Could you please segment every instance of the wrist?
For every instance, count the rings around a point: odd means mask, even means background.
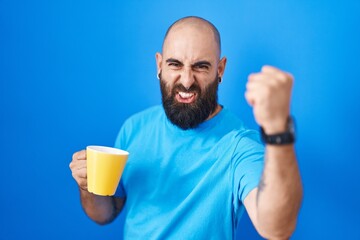
[[[274,125],[273,127],[265,129],[264,127],[260,127],[261,136],[263,141],[265,144],[276,145],[282,145],[293,144],[295,141],[295,130],[294,123],[292,117],[289,116],[287,119],[285,125],[284,123],[282,128],[281,125]]]
[[[265,134],[269,135],[281,133],[285,132],[287,129],[287,123],[288,119],[287,117],[276,121],[271,121],[273,122],[263,124],[261,127]]]

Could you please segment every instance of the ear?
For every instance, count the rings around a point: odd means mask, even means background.
[[[157,72],[157,76],[160,72],[161,74],[162,64],[162,56],[158,51],[155,56],[156,58]]]
[[[222,78],[223,78],[223,75],[225,70],[227,59],[228,58],[224,57],[219,61],[217,72],[218,72],[218,76]]]

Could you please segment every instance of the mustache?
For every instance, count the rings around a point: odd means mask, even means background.
[[[184,87],[184,85],[180,84],[175,85],[172,90],[172,94],[175,95],[176,93],[181,91],[182,92],[190,93],[191,92],[195,92],[199,94],[201,93],[201,89],[195,82],[191,87],[187,89],[187,88]]]
[[[173,86],[172,89],[168,89],[170,90],[168,94],[169,95],[175,96],[177,92],[186,92],[184,93],[196,92],[197,94],[201,94],[201,89],[197,83],[195,82],[189,87],[191,88],[185,88],[183,84],[180,83]],[[166,85],[162,77],[162,73],[161,71],[158,75],[159,81],[165,84],[163,85]]]

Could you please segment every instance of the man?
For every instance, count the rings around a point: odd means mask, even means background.
[[[162,53],[156,53],[157,71],[161,89],[163,106],[156,106],[135,115],[125,122],[118,135],[115,146],[129,151],[130,155],[116,194],[112,197],[97,196],[87,191],[86,170],[86,154],[84,150],[74,154],[70,166],[74,178],[79,186],[82,205],[88,216],[99,224],[110,223],[123,208],[126,213],[124,232],[125,239],[235,239],[235,229],[245,207],[257,231],[264,237],[270,239],[287,239],[294,231],[302,197],[302,186],[294,149],[294,137],[290,127],[290,98],[293,79],[291,75],[273,67],[267,66],[262,67],[261,72],[250,75],[247,84],[246,99],[253,109],[255,119],[262,129],[265,148],[259,140],[259,134],[255,131],[247,129],[242,122],[227,109],[217,103],[217,90],[226,66],[226,58],[220,59],[220,37],[218,31],[210,22],[198,17],[186,17],[175,22],[168,30],[164,39]]]

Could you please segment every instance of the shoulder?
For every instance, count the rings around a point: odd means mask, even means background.
[[[260,136],[259,131],[256,130],[248,127],[239,117],[228,109],[224,107],[223,111],[224,111],[223,123],[221,125],[229,131],[231,132],[234,139],[236,141],[240,144],[240,146],[245,143],[251,142],[262,145],[262,144]]]
[[[228,109],[224,107],[223,112],[223,120],[226,121],[226,125],[233,128],[238,129],[245,129],[246,127],[243,121],[236,115],[231,111]]]
[[[115,146],[119,148],[126,148],[129,142],[133,137],[149,133],[149,131],[156,128],[155,126],[161,122],[161,119],[165,113],[164,112],[161,105],[157,105],[144,110],[133,115],[126,120],[125,121],[119,131],[115,142]]]
[[[240,136],[244,134],[246,135],[248,131],[253,131],[253,130],[247,127],[242,119],[241,120],[238,116],[228,109],[224,107],[221,114],[222,114],[222,116],[219,121],[219,124],[218,124],[223,130],[231,132],[236,133],[236,135]]]
[[[161,105],[157,105],[152,107],[151,107],[144,110],[135,114],[130,117],[124,122],[124,126],[131,125],[141,125],[145,123],[149,123],[149,120],[153,121],[160,120],[164,113],[163,109]]]

